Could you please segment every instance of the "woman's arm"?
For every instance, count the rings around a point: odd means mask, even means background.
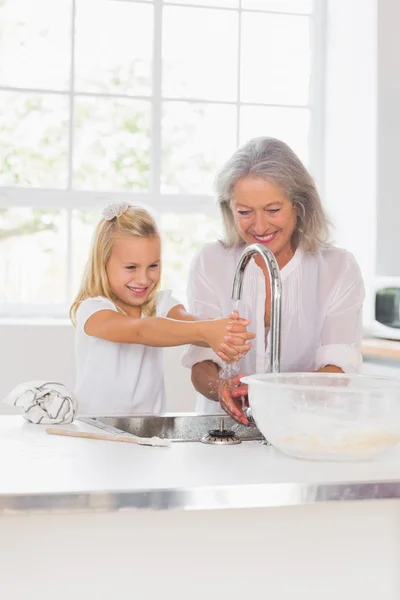
[[[191,380],[193,385],[197,392],[198,392],[207,398],[219,402],[219,380],[220,367],[214,362],[210,360],[206,360],[195,364],[192,368],[191,373]]]
[[[319,372],[343,372],[347,373],[359,371],[362,365],[361,350],[362,328],[362,310],[365,293],[363,281],[359,267],[355,259],[349,252],[344,255],[344,263],[340,268],[337,284],[333,292],[323,325],[321,337],[321,344],[316,353],[315,370]]]
[[[314,372],[321,373],[344,373],[343,369],[342,369],[339,367],[332,365],[328,365],[324,367],[319,369],[316,371]]]
[[[84,328],[86,334],[112,342],[123,343],[133,343],[159,347],[175,346],[198,343],[208,345],[216,352],[220,352],[220,348],[225,346],[228,327],[240,341],[236,348],[234,343],[228,353],[230,359],[235,359],[242,350],[246,352],[252,345],[248,343],[255,335],[245,331],[248,322],[243,320],[239,323],[231,323],[229,318],[203,321],[191,320],[181,321],[160,317],[134,318],[109,310],[104,309],[96,312],[87,319]]]

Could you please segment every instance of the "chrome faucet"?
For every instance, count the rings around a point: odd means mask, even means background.
[[[280,369],[281,329],[281,308],[282,286],[279,268],[274,255],[266,246],[259,244],[252,244],[245,249],[240,259],[236,269],[233,285],[232,296],[233,301],[240,300],[242,293],[243,279],[245,270],[253,256],[258,254],[263,258],[268,270],[271,286],[271,317],[270,321],[271,333],[270,360],[270,367],[269,371],[272,373],[279,373]]]

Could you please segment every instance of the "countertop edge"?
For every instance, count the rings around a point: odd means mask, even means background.
[[[400,481],[387,481],[303,483],[278,483],[213,487],[186,488],[101,492],[96,491],[28,494],[0,494],[0,517],[30,513],[48,513],[52,514],[74,512],[114,512],[130,510],[143,510],[162,511],[185,510],[190,511],[250,508],[272,508],[321,503],[400,499]]]
[[[361,350],[363,358],[378,359],[388,359],[400,363],[400,340],[393,340],[369,337],[365,337],[362,339]]]

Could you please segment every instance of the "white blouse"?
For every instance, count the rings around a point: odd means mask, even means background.
[[[84,330],[85,323],[91,315],[102,310],[119,311],[113,302],[102,296],[85,299],[78,308],[75,341],[77,380],[75,392],[78,400],[78,414],[88,416],[126,415],[139,414],[160,413],[164,411],[166,402],[164,386],[163,371],[162,348],[130,343],[117,343],[87,335]],[[156,315],[160,317],[166,317],[171,309],[180,303],[171,296],[170,290],[158,292]]]
[[[342,249],[332,247],[311,253],[297,249],[293,257],[281,271],[282,287],[281,372],[304,372],[317,370],[329,364],[338,366],[345,372],[357,372],[361,367],[362,306],[364,298],[364,286],[360,270],[353,255]],[[231,297],[234,274],[244,246],[228,249],[220,241],[204,245],[192,263],[188,285],[189,311],[202,318],[213,318],[229,315],[233,308]],[[256,333],[252,348],[239,363],[240,372],[246,375],[267,372],[269,368],[270,331],[266,334],[264,320],[266,294],[264,273],[252,259],[247,267],[243,280],[242,297],[238,306],[240,316],[251,319],[248,329]],[[210,349],[188,345],[181,363],[188,368],[201,361],[211,360],[224,368],[224,362]],[[219,404],[199,395],[196,408],[197,412],[220,412]]]

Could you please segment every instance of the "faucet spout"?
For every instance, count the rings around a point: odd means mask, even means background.
[[[280,369],[281,333],[281,310],[282,286],[279,268],[274,255],[266,246],[259,244],[252,244],[245,249],[240,259],[236,269],[233,285],[232,296],[232,300],[240,300],[242,293],[244,273],[250,261],[254,255],[259,254],[263,259],[268,270],[271,287],[271,317],[270,321],[271,331],[270,360],[269,371],[273,373],[279,373]]]

